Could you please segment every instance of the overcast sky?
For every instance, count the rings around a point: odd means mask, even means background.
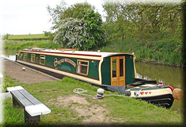
[[[1,35],[9,33],[10,34],[27,34],[31,33],[32,34],[43,33],[43,31],[49,31],[51,26],[51,24],[49,21],[50,17],[46,8],[48,4],[49,6],[54,7],[62,1],[60,0],[0,0],[0,33]],[[92,5],[95,6],[96,9],[100,14],[103,13],[102,4],[103,0],[64,0],[67,4],[68,5],[72,5],[79,2],[84,2],[86,1]]]
[[[49,31],[51,26],[51,24],[49,21],[50,17],[46,8],[48,4],[52,7],[54,7],[62,1],[60,0],[0,0],[0,33],[1,35],[6,34],[33,34],[43,33],[43,31]],[[96,9],[102,16],[103,12],[102,4],[108,0],[64,0],[67,4],[68,5],[72,5],[76,3],[85,2],[85,1],[89,3],[94,6],[95,6]],[[162,1],[162,2],[165,0],[130,0],[131,1],[141,2],[149,1],[147,2]],[[167,0],[164,1],[170,2],[178,2],[181,0]],[[111,1],[118,1],[116,0],[109,0]],[[125,1],[129,1],[129,0],[127,0]]]

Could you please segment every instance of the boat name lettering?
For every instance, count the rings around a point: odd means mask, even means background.
[[[55,68],[57,65],[61,65],[61,63],[67,62],[68,63],[75,67],[76,67],[76,63],[71,60],[67,58],[60,59],[59,62],[57,58],[55,58],[54,60],[54,64]]]

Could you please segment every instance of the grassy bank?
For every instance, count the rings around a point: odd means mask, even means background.
[[[46,82],[35,84],[18,84],[25,88],[29,92],[38,99],[50,108],[52,112],[50,114],[41,116],[41,123],[36,126],[86,126],[84,125],[92,126],[96,125],[97,126],[131,126],[183,126],[183,118],[180,114],[176,114],[174,111],[149,104],[147,102],[125,97],[109,96],[101,100],[92,99],[96,96],[97,87],[91,85],[74,79],[65,77],[63,80],[52,82]],[[13,108],[11,99],[9,99],[4,101],[4,121],[2,126],[27,126],[24,121],[23,109]],[[72,92],[76,88],[81,88],[87,90],[89,90],[85,93],[92,96],[80,96]],[[68,100],[71,96],[76,96],[73,98],[78,98],[83,100],[85,102],[70,102],[74,99]],[[12,78],[5,76],[5,81],[12,81],[12,85],[18,85]],[[93,121],[98,118],[100,120],[104,119],[100,125]],[[105,94],[111,94],[111,92],[105,91]],[[85,122],[89,120],[89,118],[91,123]]]
[[[28,34],[26,35],[5,35],[7,36],[7,40],[48,40],[48,37],[43,34]]]
[[[51,41],[46,40],[30,41],[15,41],[7,40],[5,41],[4,42],[4,47],[5,53],[9,51],[13,51],[18,52],[16,51],[21,50],[25,48],[34,47],[48,48],[53,49],[62,47],[58,44],[55,44]]]
[[[166,65],[180,67],[186,66],[185,65],[184,48],[181,40],[171,39],[162,39],[164,40],[160,40],[153,42],[145,42],[133,41],[133,42],[129,40],[125,41],[119,41],[109,42],[105,47],[101,48],[101,51],[117,52],[121,52],[130,53],[134,52],[136,56],[136,60],[139,61],[156,64]]]
[[[36,47],[47,48],[52,49],[56,49],[62,47],[58,44],[54,44],[51,40],[50,41],[48,37],[43,34],[31,34],[27,35],[4,35],[8,37],[4,40],[4,53],[7,54],[15,54],[20,50],[25,49],[23,48]]]

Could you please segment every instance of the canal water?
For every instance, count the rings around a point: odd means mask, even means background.
[[[185,90],[185,70],[182,68],[178,68],[165,66],[159,65],[150,64],[140,63],[136,63],[135,66],[136,66],[137,74],[138,78],[149,79],[151,80],[155,80],[159,82],[164,82],[165,85],[171,85],[175,88],[179,88],[183,89],[184,92]],[[174,100],[173,106],[170,108],[173,110],[177,112],[177,113],[181,113],[181,114],[185,113],[184,100],[185,95],[184,95],[182,100]],[[15,55],[4,55],[0,56],[10,60],[15,61],[16,58]]]
[[[185,79],[185,69],[183,68],[178,68],[166,66],[150,64],[140,63],[136,63],[137,76],[140,78],[148,79],[152,80],[156,80],[158,82],[162,82],[166,85],[170,85],[175,88],[181,88],[185,93],[185,84],[186,86]],[[174,100],[173,107],[172,105],[171,109],[177,112],[178,113],[185,113],[184,102],[185,104],[185,94],[182,99],[183,100]]]

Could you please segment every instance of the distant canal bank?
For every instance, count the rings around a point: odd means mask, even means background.
[[[135,64],[138,76],[140,78],[155,80],[158,82],[163,82],[167,85],[171,85],[175,88],[180,88],[184,90],[185,92],[185,74],[184,76],[185,70],[182,68],[178,68],[165,66],[159,65],[150,64],[140,63],[140,62]],[[184,101],[184,97],[183,100],[175,100],[173,105],[171,109],[177,112],[178,113],[184,113],[185,111],[185,107],[183,105]],[[15,55],[3,55],[3,57],[14,61],[15,59]]]

